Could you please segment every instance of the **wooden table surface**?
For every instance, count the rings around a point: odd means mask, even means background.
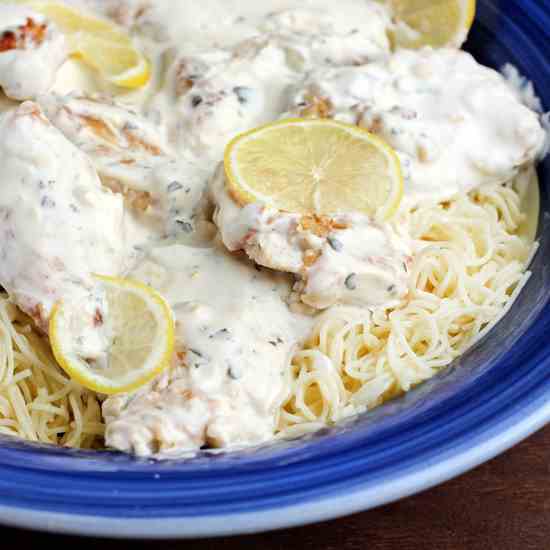
[[[121,550],[127,548],[134,550],[177,550],[295,550],[379,550],[459,550],[550,550],[550,426],[510,451],[473,471],[443,485],[397,503],[346,518],[320,524],[283,531],[251,536],[197,541],[133,542],[92,540],[43,534],[4,528],[0,540],[3,548],[38,548],[37,543],[44,544],[73,543],[76,550]]]

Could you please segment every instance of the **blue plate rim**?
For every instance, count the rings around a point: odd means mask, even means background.
[[[329,520],[384,505],[428,489],[464,473],[506,451],[550,422],[550,390],[529,405],[529,414],[520,419],[526,412],[526,408],[519,409],[514,415],[491,424],[473,438],[466,431],[460,444],[455,446],[451,452],[434,453],[426,466],[419,469],[417,463],[388,482],[359,485],[347,494],[332,495],[317,501],[259,511],[218,516],[206,516],[187,521],[174,518],[100,518],[96,516],[77,515],[51,512],[33,511],[23,508],[0,505],[0,524],[56,533],[102,537],[136,539],[146,537],[158,539],[232,536],[238,534],[249,534],[298,526]]]

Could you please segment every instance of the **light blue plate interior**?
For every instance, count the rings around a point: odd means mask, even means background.
[[[533,275],[511,312],[485,339],[441,375],[406,395],[346,424],[298,441],[231,454],[202,454],[188,461],[158,463],[138,460],[111,452],[76,452],[21,443],[6,437],[0,441],[0,512],[0,520],[30,526],[77,532],[162,535],[200,535],[253,530],[295,524],[338,515],[353,509],[334,505],[342,496],[377,491],[406,474],[418,474],[418,479],[453,458],[472,452],[500,430],[511,430],[536,411],[547,411],[550,400],[550,348],[547,344],[550,319],[550,207],[548,194],[550,164],[548,160],[540,166],[543,211],[539,228],[540,250],[532,266]],[[550,0],[480,0],[477,19],[466,48],[482,63],[497,68],[510,61],[533,81],[546,109],[550,109],[550,66],[547,58],[550,29]],[[466,461],[428,481],[393,493],[386,500],[412,492],[473,465]],[[113,518],[140,519],[116,531],[108,521]],[[307,504],[325,504],[326,513],[308,513]],[[274,519],[255,523],[254,517],[268,511]],[[157,522],[163,518],[174,518],[169,532]],[[368,498],[355,508],[366,508],[382,501]],[[302,510],[302,516],[292,517],[286,511],[294,508]],[[208,519],[223,520],[216,525]],[[538,424],[550,420],[546,415]],[[85,518],[96,521],[86,525]]]

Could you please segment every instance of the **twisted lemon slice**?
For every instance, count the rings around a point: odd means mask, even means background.
[[[360,212],[381,220],[387,219],[397,210],[403,194],[403,180],[399,159],[391,147],[378,137],[361,128],[332,120],[306,119],[289,119],[266,125],[238,136],[227,146],[224,160],[228,188],[231,195],[240,205],[256,202],[284,211],[308,214],[312,213],[330,215],[346,212]]]
[[[150,65],[143,53],[136,48],[131,38],[125,30],[113,23],[59,2],[43,0],[15,0],[15,3],[24,4],[53,21],[66,36],[71,54],[81,59],[100,73],[106,79],[118,86],[128,88],[138,88],[145,85],[150,79]],[[14,0],[2,0],[3,3],[14,3]]]
[[[108,361],[100,368],[95,367],[78,353],[78,346],[69,330],[71,316],[74,312],[67,310],[61,302],[55,307],[50,319],[49,328],[50,341],[55,358],[70,377],[85,387],[100,393],[111,394],[133,391],[144,385],[164,370],[170,363],[174,345],[174,322],[171,310],[163,298],[148,286],[132,280],[100,276],[96,276],[105,289],[107,297],[109,322],[111,331],[111,345],[108,351]]]

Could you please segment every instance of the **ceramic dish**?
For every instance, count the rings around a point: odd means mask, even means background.
[[[0,522],[10,525],[78,534],[138,537],[210,536],[243,533],[291,526],[333,518],[393,501],[449,479],[502,452],[550,421],[550,304],[550,206],[548,195],[550,160],[541,165],[542,209],[539,233],[541,248],[532,266],[533,275],[511,312],[489,335],[442,374],[403,397],[353,421],[303,440],[232,454],[201,455],[186,461],[161,463],[137,460],[112,452],[75,452],[20,443],[10,439],[0,439]],[[512,62],[534,83],[547,111],[550,107],[550,66],[547,47],[550,39],[550,0],[478,0],[478,16],[466,48],[482,63],[499,69],[505,62]]]

